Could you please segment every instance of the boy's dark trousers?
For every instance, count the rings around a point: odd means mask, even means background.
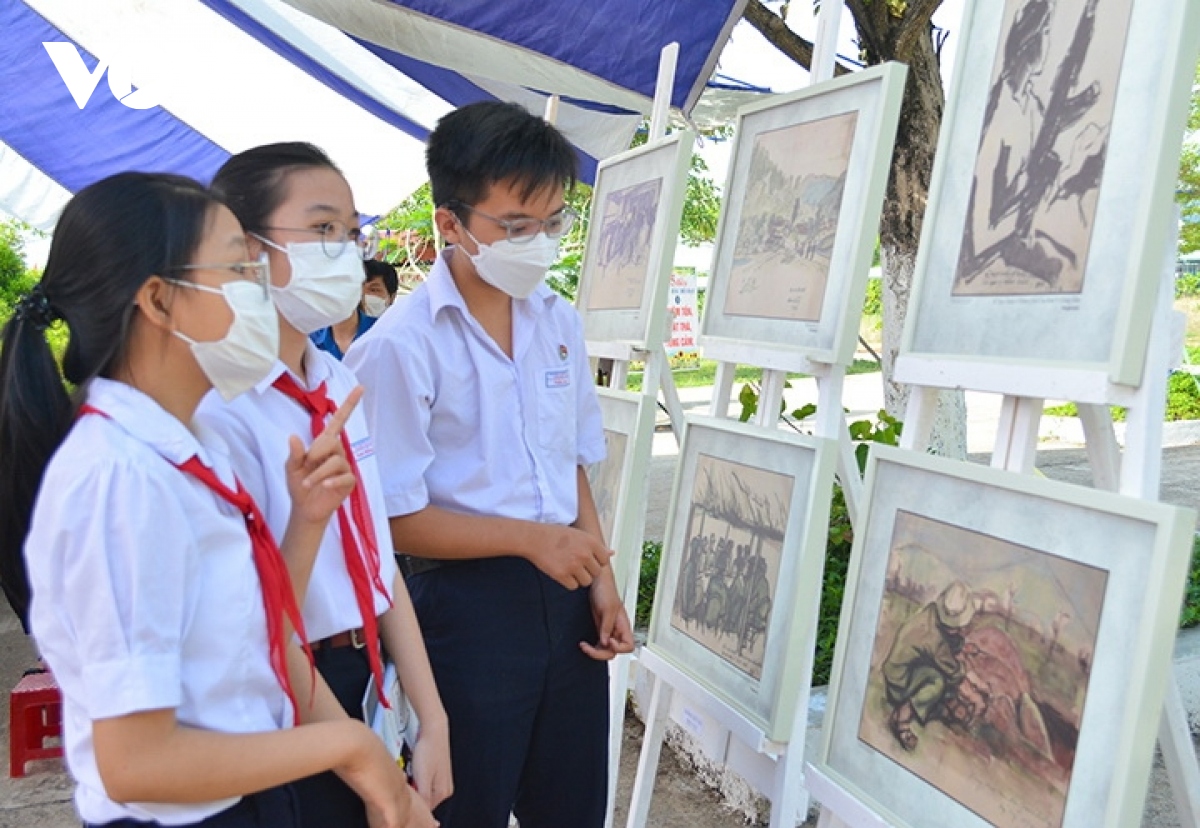
[[[578,647],[581,640],[595,645],[598,638],[587,589],[567,590],[522,558],[506,557],[451,563],[411,576],[407,583],[424,636],[438,689],[448,715],[455,794],[434,812],[444,828],[507,828],[510,810],[525,828],[601,828],[606,810],[608,747],[608,663],[591,659]]]

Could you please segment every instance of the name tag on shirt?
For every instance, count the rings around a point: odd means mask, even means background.
[[[357,441],[351,443],[351,448],[354,454],[356,461],[360,462],[366,458],[373,456],[374,452],[373,442],[370,436],[366,436]]]
[[[560,388],[569,387],[571,383],[569,369],[547,370],[545,376],[545,384],[547,388]]]

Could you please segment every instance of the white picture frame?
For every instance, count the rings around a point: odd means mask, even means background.
[[[774,741],[788,742],[799,699],[808,697],[837,445],[835,441],[761,429],[722,419],[689,417],[685,426],[646,648],[679,670]]]
[[[733,157],[728,175],[699,339],[706,356],[725,361],[746,361],[746,344],[780,356],[756,359],[767,367],[790,368],[801,358],[815,362],[848,364],[853,358],[907,71],[903,64],[887,63],[739,109]]]
[[[1155,307],[1176,230],[1172,215],[1180,148],[1200,39],[1200,6],[1168,0],[1093,0],[1049,5],[1022,0],[966,4],[957,66],[940,136],[896,374],[898,381],[945,388],[959,387],[1020,396],[1058,398],[1069,379],[1073,400],[1103,404],[1113,399],[1105,384],[1139,386]]]
[[[866,476],[866,507],[857,528],[847,579],[817,771],[895,828],[981,828],[992,825],[1112,828],[1140,824],[1192,543],[1195,511],[879,445],[873,446]]]
[[[616,553],[610,564],[627,609],[636,605],[637,576],[640,566],[646,507],[646,484],[654,427],[655,401],[644,393],[598,387],[596,391],[601,410],[607,450],[606,459],[587,468],[588,477],[605,541]]]
[[[644,350],[665,340],[667,293],[682,214],[687,177],[696,135],[688,130],[682,130],[602,161],[598,167],[589,220],[589,228],[575,305],[583,318],[585,339],[590,343],[625,343]]]

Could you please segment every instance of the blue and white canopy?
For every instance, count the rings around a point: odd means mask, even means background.
[[[516,100],[540,115],[550,94],[561,96],[557,122],[580,151],[586,177],[598,160],[623,150],[653,97],[661,47],[676,40],[681,47],[671,105],[686,115],[698,100],[746,0],[286,0],[0,0],[0,209],[42,228],[51,227],[69,194],[106,175],[126,169],[173,171],[207,181],[229,155],[271,141],[306,140],[324,148],[348,176],[361,213],[378,215],[392,208],[424,180],[422,144],[439,117],[459,104],[488,99]]]

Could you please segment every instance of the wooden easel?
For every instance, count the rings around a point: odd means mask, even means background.
[[[626,828],[643,828],[647,824],[654,780],[668,724],[671,701],[676,693],[724,727],[732,738],[753,753],[767,757],[775,764],[769,789],[762,792],[772,801],[770,828],[792,828],[806,816],[810,796],[805,786],[803,756],[808,716],[808,683],[804,683],[786,742],[771,741],[758,726],[655,653],[644,649],[639,656],[639,665],[650,675],[651,695]],[[712,415],[727,418],[737,364],[749,364],[764,368],[755,424],[775,431],[788,371],[804,373],[817,377],[819,396],[815,434],[840,442],[838,472],[852,519],[856,516],[862,485],[841,406],[845,367],[839,364],[814,362],[803,356],[751,344],[704,343],[705,357],[718,360],[711,407]],[[843,2],[838,0],[821,4],[810,85],[833,78],[838,28]],[[819,607],[814,605],[812,622],[814,630]]]
[[[1142,385],[1136,389],[1112,384],[1103,372],[1083,373],[1064,379],[1056,373],[1054,398],[1091,401],[1078,403],[1095,487],[1142,499],[1158,501],[1162,458],[1161,442],[1168,373],[1173,360],[1174,238],[1171,238],[1160,284],[1158,303],[1145,360]],[[1157,739],[1171,783],[1181,825],[1200,825],[1200,773],[1177,677],[1168,682]],[[1004,395],[990,466],[1022,474],[1033,473],[1043,398]],[[806,774],[811,792],[823,804],[818,828],[884,828],[889,824],[831,779],[810,765]],[[906,450],[925,451],[930,437],[939,387],[921,384],[912,389],[901,444]],[[1122,456],[1114,434],[1108,405],[1122,405],[1128,409],[1125,450]],[[897,365],[897,378],[912,372],[929,377],[937,367],[902,356]],[[988,366],[980,366],[982,384],[1003,383],[1003,378],[987,378]],[[996,372],[1008,370],[1006,366],[996,366]]]

